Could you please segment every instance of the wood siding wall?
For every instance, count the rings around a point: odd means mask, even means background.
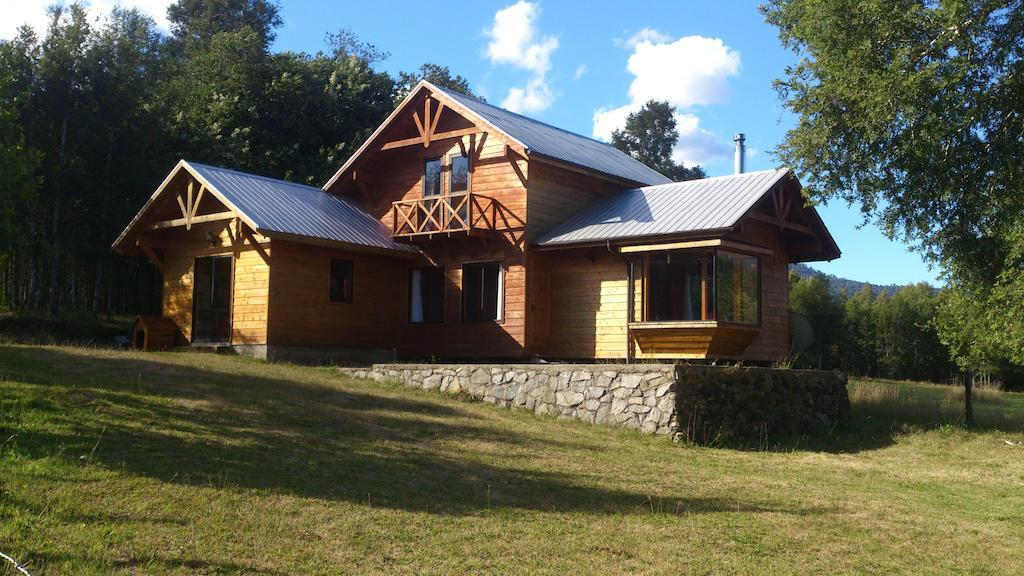
[[[527,240],[531,241],[553,228],[575,213],[599,198],[627,188],[624,184],[614,184],[606,180],[550,165],[540,161],[533,161],[530,166],[530,174],[527,217]]]
[[[549,296],[538,303],[545,310],[538,314],[538,332],[547,333],[538,337],[537,353],[543,356],[563,358],[625,358],[627,351],[627,266],[620,256],[601,249],[583,249],[567,251],[537,253],[549,288]]]
[[[160,246],[163,253],[165,273],[163,277],[162,314],[174,320],[181,332],[180,344],[187,344],[191,341],[193,306],[194,259],[203,256],[234,256],[232,295],[232,320],[231,345],[258,345],[267,343],[268,293],[270,268],[255,249],[248,243],[235,242],[233,226],[222,222],[193,227],[190,231],[180,229],[160,239]],[[208,231],[215,236],[219,245],[212,247],[206,236]],[[269,243],[259,237],[268,253],[270,253]]]
[[[482,132],[459,139],[432,143],[429,148],[413,146],[378,153],[374,161],[366,169],[371,175],[371,182],[358,189],[346,186],[338,187],[355,197],[363,207],[382,222],[390,230],[392,226],[392,201],[422,199],[424,160],[470,151],[470,192],[496,200],[510,225],[493,238],[439,237],[421,240],[416,244],[427,254],[423,262],[407,263],[407,267],[433,265],[444,266],[447,280],[445,291],[445,322],[437,324],[412,325],[408,320],[408,271],[398,281],[402,296],[391,305],[400,312],[398,348],[403,356],[470,357],[524,357],[527,353],[526,316],[526,291],[527,273],[524,249],[527,204],[526,185],[528,162],[507,148],[503,141]],[[463,262],[500,261],[505,262],[503,319],[499,322],[465,323],[461,322],[461,269]],[[443,121],[437,131],[460,128],[460,123]],[[442,187],[447,190],[447,173]]]
[[[620,256],[603,249],[577,249],[560,251],[538,252],[531,255],[531,276],[534,280],[535,296],[531,303],[531,313],[536,324],[531,332],[533,348],[541,356],[564,358],[625,358],[628,347],[626,330],[628,293],[626,265]],[[732,235],[730,239],[773,249],[775,255],[761,257],[761,327],[741,356],[745,361],[770,362],[785,358],[789,350],[788,262],[779,234],[769,225],[750,220],[743,227],[743,232]],[[712,335],[692,329],[686,338],[693,338],[693,351],[675,357],[696,357],[708,348]],[[642,298],[643,290],[642,267],[638,262],[635,270],[634,317],[639,321],[642,317]],[[728,330],[720,329],[715,341],[726,347],[735,338]],[[637,359],[669,357],[661,354],[645,354],[634,344],[634,354]]]
[[[748,219],[744,221],[740,232],[728,236],[729,239],[768,248],[774,251],[774,256],[761,256],[761,331],[746,350],[744,358],[759,361],[774,361],[783,359],[789,354],[790,344],[789,338],[788,269],[788,257],[778,228],[766,223]]]
[[[391,257],[275,240],[273,264],[270,275],[269,344],[276,346],[322,347],[364,349],[393,349],[398,347],[401,326],[406,315],[405,309],[408,261]],[[349,303],[334,303],[329,301],[330,264],[332,257],[353,262],[353,301]]]

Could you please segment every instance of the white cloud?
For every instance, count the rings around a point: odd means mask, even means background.
[[[651,28],[645,28],[622,44],[633,50],[627,61],[627,69],[634,77],[628,90],[629,103],[623,106],[602,108],[595,112],[593,120],[593,136],[610,141],[612,131],[623,126],[628,115],[638,110],[649,100],[666,101],[677,108],[676,118],[679,140],[672,154],[676,161],[691,165],[728,157],[731,150],[731,144],[700,127],[700,118],[690,111],[693,107],[711,105],[724,102],[729,96],[729,79],[739,74],[741,65],[740,54],[727,46],[720,39],[697,36],[682,37],[676,40]]]
[[[493,64],[505,64],[528,71],[532,74],[525,87],[512,87],[501,106],[517,112],[539,112],[550,106],[555,97],[547,78],[551,65],[550,56],[560,45],[556,36],[541,36],[535,23],[540,12],[539,5],[522,0],[515,3],[497,11],[490,29],[486,33],[490,39],[486,51],[487,56]]]
[[[644,42],[655,44],[665,43],[672,39],[670,36],[662,33],[652,28],[643,28],[628,39],[624,41],[616,38],[615,43],[629,49],[633,49],[638,45]]]
[[[3,18],[0,18],[0,39],[11,39],[17,35],[17,28],[26,23],[35,30],[41,39],[45,34],[49,21],[46,8],[58,2],[54,0],[11,0],[6,2],[3,11]],[[89,2],[81,2],[86,8],[90,24],[95,25],[101,23],[114,6],[139,9],[143,13],[153,18],[159,28],[165,32],[170,31],[166,11],[173,0],[93,0]]]
[[[574,72],[573,79],[574,81],[579,80],[587,71],[588,67],[584,64],[579,64]]]

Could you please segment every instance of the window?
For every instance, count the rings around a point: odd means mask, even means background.
[[[703,259],[708,258],[704,253],[669,252],[650,256],[648,265],[649,283],[648,288],[647,321],[690,321],[705,319],[702,310],[702,279]]]
[[[353,299],[353,263],[347,260],[331,259],[330,266],[329,301],[333,303],[352,303]]]
[[[423,194],[424,197],[440,195],[442,191],[441,182],[442,167],[441,158],[425,160],[424,167]]]
[[[444,310],[444,292],[445,280],[444,269],[440,267],[433,268],[419,268],[411,270],[410,279],[410,323],[438,323],[443,322]]]
[[[450,161],[449,193],[453,194],[465,192],[469,190],[469,157],[458,155],[460,156],[451,156]]]
[[[716,311],[718,320],[754,324],[759,323],[759,296],[760,292],[759,277],[759,257],[721,251],[717,251],[715,261]]]
[[[502,319],[503,289],[503,266],[501,262],[480,263],[464,264],[462,270],[462,318],[464,322],[475,322],[498,321]]]

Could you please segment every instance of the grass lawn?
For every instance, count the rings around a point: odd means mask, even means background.
[[[955,416],[953,389],[861,381],[850,386],[856,421],[826,440],[785,442],[771,450],[690,447],[627,431],[541,417],[399,386],[348,380],[329,370],[267,364],[237,357],[187,353],[148,354],[61,347],[0,345],[0,550],[27,563],[34,574],[615,573],[832,573],[1017,574],[1024,572],[1024,445],[1007,444],[1024,440],[1024,396],[984,393],[978,398],[980,431],[966,432],[941,422]]]

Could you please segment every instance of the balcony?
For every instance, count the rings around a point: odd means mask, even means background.
[[[510,228],[507,216],[499,203],[490,198],[471,193],[460,193],[393,202],[392,214],[393,220],[392,233],[394,238],[412,240],[442,237],[493,235],[497,230]]]

